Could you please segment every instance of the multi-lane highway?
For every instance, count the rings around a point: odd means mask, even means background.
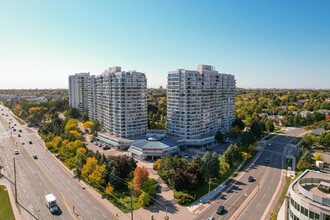
[[[217,198],[201,213],[195,219],[207,219],[213,215],[216,219],[240,219],[244,220],[265,219],[269,219],[269,214],[275,205],[276,199],[275,195],[279,196],[280,192],[281,179],[283,169],[285,166],[285,160],[284,151],[286,144],[296,137],[304,132],[304,130],[296,128],[286,132],[273,138],[265,148],[257,159],[251,163],[251,165],[242,172],[228,185],[223,193]],[[220,205],[224,205],[225,211],[220,215],[216,214],[216,210]],[[248,180],[248,176],[253,176],[254,181],[250,182]],[[268,157],[269,163],[265,161]]]
[[[44,147],[43,143],[33,130],[19,124],[5,106],[0,105],[0,108],[4,110],[0,112],[0,156],[7,174],[2,178],[8,178],[8,181],[14,182],[13,158],[15,158],[16,168],[17,183],[18,201],[22,215],[23,213],[25,219],[75,219],[79,218],[86,219],[115,219],[114,215],[96,198],[86,191],[81,186],[62,166]],[[61,210],[58,214],[52,215],[45,205],[45,194],[53,193],[56,197]],[[19,151],[18,155],[13,154],[15,149]],[[37,155],[38,159],[34,159],[32,155]],[[22,137],[17,137],[19,132]],[[12,122],[9,126],[10,118]],[[14,126],[16,131],[11,127]],[[32,144],[28,143],[32,140]]]

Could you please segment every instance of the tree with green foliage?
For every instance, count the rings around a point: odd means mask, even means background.
[[[142,207],[148,207],[150,205],[151,199],[148,195],[147,193],[143,192],[142,191],[141,195],[140,195],[138,200]]]
[[[80,117],[81,116],[78,109],[76,108],[69,108],[69,111],[68,109],[67,114],[68,118],[71,118],[76,119]]]
[[[217,141],[219,143],[224,141],[224,135],[220,132],[222,131],[217,131],[215,137],[215,138]]]
[[[220,168],[220,163],[218,155],[216,152],[213,152],[211,160],[212,166],[212,168],[210,174],[211,178],[217,178],[219,176]]]
[[[158,170],[158,174],[165,183],[169,184],[171,181],[171,177],[174,173],[174,168],[175,162],[172,155],[170,154],[166,154],[164,158],[163,158],[161,162],[160,169]]]
[[[212,156],[210,152],[208,150],[202,158],[202,167],[204,174],[205,178],[207,179],[212,178],[213,170],[212,172],[213,167],[212,166],[214,165],[212,161]]]
[[[252,144],[256,141],[254,135],[250,132],[244,132],[242,136],[242,145],[248,146],[248,145]]]
[[[202,161],[201,157],[197,154],[196,154],[193,159],[192,162],[192,163],[196,163],[197,164],[201,167],[202,167]]]
[[[258,139],[260,139],[262,135],[262,128],[259,122],[255,121],[252,123],[251,130],[252,134]]]
[[[89,112],[87,111],[83,113],[81,120],[81,122],[86,123],[84,122],[89,121]]]
[[[95,120],[95,121],[91,127],[90,130],[91,128],[91,133],[97,134],[96,133],[100,131],[101,131],[102,126],[99,120]]]
[[[265,125],[268,132],[273,132],[275,129],[273,122],[271,119],[268,119]]]

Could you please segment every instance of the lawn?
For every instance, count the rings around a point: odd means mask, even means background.
[[[13,117],[22,125],[26,124],[22,121],[22,120],[15,116]]]
[[[5,186],[1,185],[0,188],[0,215],[1,219],[11,220],[15,220],[15,219],[11,205],[9,198],[9,196],[7,190]]]
[[[294,144],[294,145],[299,143],[302,139],[303,138],[299,137],[295,139],[290,143],[293,144]]]
[[[106,198],[114,205],[118,208],[125,213],[131,212],[129,208],[131,204],[130,201],[130,195],[129,191],[127,187],[122,187],[119,189],[114,191],[112,196],[109,196],[107,195],[103,192],[99,190],[98,191],[99,193]],[[132,201],[132,205],[134,210],[141,208],[141,204],[138,201],[138,197],[140,196],[134,196],[133,194]]]

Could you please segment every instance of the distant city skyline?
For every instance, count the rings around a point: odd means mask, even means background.
[[[242,1],[177,1],[171,0],[162,2],[149,0],[137,1],[61,1],[47,1],[32,2],[24,1],[2,1],[0,9],[0,27],[2,31],[0,38],[0,89],[68,88],[67,75],[83,72],[89,72],[93,75],[98,75],[111,66],[120,66],[127,70],[135,70],[146,73],[148,88],[166,88],[168,71],[173,71],[180,68],[193,69],[200,64],[213,65],[219,73],[235,74],[238,88],[330,89],[329,79],[330,73],[330,13],[330,1],[324,1]]]

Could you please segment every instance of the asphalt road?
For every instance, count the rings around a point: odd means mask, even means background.
[[[44,144],[32,129],[20,125],[10,114],[5,107],[1,106],[4,110],[0,112],[5,114],[0,116],[0,156],[4,164],[8,176],[6,176],[10,181],[14,182],[13,167],[13,157],[16,161],[18,201],[22,208],[21,210],[24,215],[25,219],[76,219],[77,215],[73,213],[73,205],[76,213],[83,219],[115,219],[114,215],[104,207],[102,203],[88,192],[82,188],[78,181],[74,179],[50,153],[45,149]],[[56,196],[58,204],[61,210],[60,214],[52,215],[45,205],[45,194],[53,193]],[[11,128],[9,129],[8,124],[9,118],[12,118],[11,126],[15,123],[16,132]],[[19,155],[14,154],[15,149],[19,150]],[[37,155],[38,159],[33,159],[32,155]],[[21,133],[21,137],[17,137],[18,133]],[[17,132],[20,128],[23,132]],[[27,143],[32,140],[32,144]],[[8,114],[8,117],[4,116]]]
[[[196,217],[195,219],[207,219],[211,216],[213,216],[217,219],[236,219],[249,220],[262,219],[262,217],[268,218],[269,214],[272,210],[275,203],[270,207],[269,206],[278,186],[279,186],[283,168],[285,168],[285,157],[282,155],[285,148],[285,145],[297,136],[304,132],[304,130],[299,128],[300,129],[293,129],[275,137],[271,140],[270,145],[267,145],[256,161],[255,161],[238,175],[226,188],[224,192],[217,198],[213,201],[211,205]],[[224,205],[225,211],[220,215],[216,214],[216,210],[220,205]],[[254,180],[253,182],[248,182],[248,176],[253,176]],[[243,203],[247,205],[240,213],[239,209],[243,207]],[[269,158],[270,162],[269,163],[265,163],[266,158]],[[276,195],[279,196],[281,192]]]

